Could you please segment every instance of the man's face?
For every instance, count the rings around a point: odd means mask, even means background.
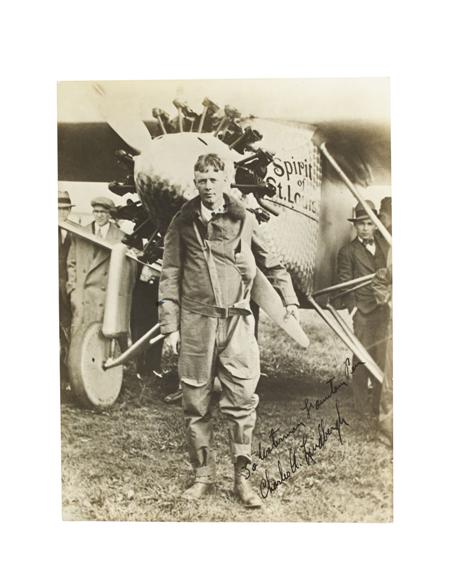
[[[70,208],[64,208],[58,207],[58,217],[59,221],[65,221],[68,217],[70,213]]]
[[[93,209],[93,213],[94,219],[96,223],[99,227],[102,227],[107,224],[110,218],[110,212],[106,209],[100,206],[95,206]]]
[[[374,224],[372,223],[370,219],[363,219],[365,220],[360,220],[354,223],[357,233],[358,237],[364,240],[372,239],[376,228]]]
[[[224,201],[223,193],[224,193],[226,182],[226,177],[224,172],[215,169],[211,167],[204,172],[196,171],[194,173],[194,182],[200,196],[202,202],[207,208],[212,210],[218,208],[223,205]]]

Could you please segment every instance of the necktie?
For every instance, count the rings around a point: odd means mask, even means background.
[[[375,256],[376,252],[376,247],[375,242],[372,238],[372,240],[364,240],[362,241],[365,248],[372,256]]]
[[[216,216],[224,213],[224,208],[219,208],[219,209],[212,211],[211,212],[211,216],[212,218]]]
[[[97,245],[95,245],[94,255],[94,259],[96,258],[99,253],[101,249],[101,247]],[[98,227],[96,234],[97,237],[101,239],[103,239],[103,235],[102,231],[100,227]]]

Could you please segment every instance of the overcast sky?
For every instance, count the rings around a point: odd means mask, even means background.
[[[99,121],[103,119],[101,109],[105,107],[126,118],[151,119],[153,107],[160,107],[175,117],[176,111],[172,104],[174,97],[186,102],[197,112],[201,112],[203,98],[207,97],[222,107],[227,104],[237,108],[244,116],[251,114],[260,117],[290,119],[311,123],[325,121],[359,119],[383,123],[389,121],[389,78],[354,78],[346,79],[223,80],[171,81],[99,81],[106,96],[100,100],[94,89],[95,82],[62,82],[58,84],[58,120],[70,122]]]

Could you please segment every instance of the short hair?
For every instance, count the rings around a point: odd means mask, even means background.
[[[208,168],[212,168],[216,171],[225,171],[225,163],[217,154],[213,153],[208,153],[210,154],[200,155],[196,162],[194,167],[194,171],[205,172]]]

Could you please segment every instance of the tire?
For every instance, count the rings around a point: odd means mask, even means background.
[[[107,357],[110,341],[104,337],[101,331],[102,322],[94,322],[80,328],[74,335],[70,344],[68,362],[70,381],[70,385],[81,404],[92,409],[106,409],[112,406],[120,395],[123,378],[123,367],[119,366],[108,370],[103,370],[103,364]],[[115,358],[120,354],[120,349],[116,341]]]

